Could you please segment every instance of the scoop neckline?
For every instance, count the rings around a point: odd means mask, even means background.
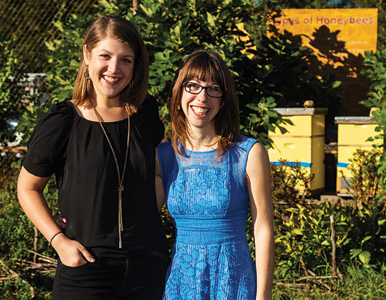
[[[183,149],[185,151],[188,153],[198,154],[202,154],[215,152],[219,149],[218,148],[210,150],[202,151],[198,151],[190,150],[186,148],[181,145],[180,145]]]
[[[91,123],[95,124],[99,124],[99,122],[97,121],[95,121],[89,120],[85,118],[80,115],[79,114],[71,100],[68,100],[68,101],[70,104],[76,117],[80,119],[81,120]],[[103,121],[100,123],[104,124],[115,124],[123,122],[127,122],[128,118],[126,118],[121,120],[115,121],[111,121],[109,122]]]

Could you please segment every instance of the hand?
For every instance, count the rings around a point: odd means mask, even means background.
[[[66,223],[67,221],[61,214],[58,217],[57,224],[64,232],[66,228]]]
[[[59,234],[52,242],[52,246],[54,247],[58,254],[62,262],[65,266],[74,267],[80,266],[85,264],[88,262],[92,263],[96,261],[90,253],[82,244],[77,241],[69,239],[65,234]]]

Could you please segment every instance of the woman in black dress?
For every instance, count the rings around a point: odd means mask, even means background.
[[[158,116],[158,107],[154,98],[147,96],[148,80],[148,57],[142,38],[134,26],[124,18],[105,16],[95,21],[88,30],[82,46],[83,56],[76,81],[72,100],[58,103],[41,119],[28,143],[28,149],[18,181],[18,195],[20,203],[28,217],[53,246],[60,257],[54,283],[53,299],[147,299],[161,299],[164,286],[164,278],[167,265],[167,243],[164,230],[158,213],[155,195],[155,148],[163,137],[164,128]],[[65,232],[58,227],[44,198],[43,190],[52,174],[55,174],[59,193],[58,206],[67,223]]]

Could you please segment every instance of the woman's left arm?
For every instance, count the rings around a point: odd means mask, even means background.
[[[164,190],[163,186],[162,175],[158,154],[158,152],[156,148],[155,161],[155,166],[156,164],[155,173],[155,179],[156,197],[158,209],[160,212],[165,202]]]
[[[246,177],[250,200],[251,211],[253,223],[257,279],[257,289],[256,300],[272,300],[272,289],[274,262],[274,246],[273,223],[273,205],[271,193],[271,183],[270,164],[267,152],[261,143],[254,144],[249,153],[246,166]]]

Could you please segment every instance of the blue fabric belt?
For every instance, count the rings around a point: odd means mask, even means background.
[[[196,244],[209,244],[225,242],[247,238],[245,233],[246,225],[246,219],[247,217],[244,213],[243,216],[239,216],[228,219],[219,218],[213,219],[196,219],[186,218],[180,219],[176,218],[175,221],[177,225],[177,243]]]

